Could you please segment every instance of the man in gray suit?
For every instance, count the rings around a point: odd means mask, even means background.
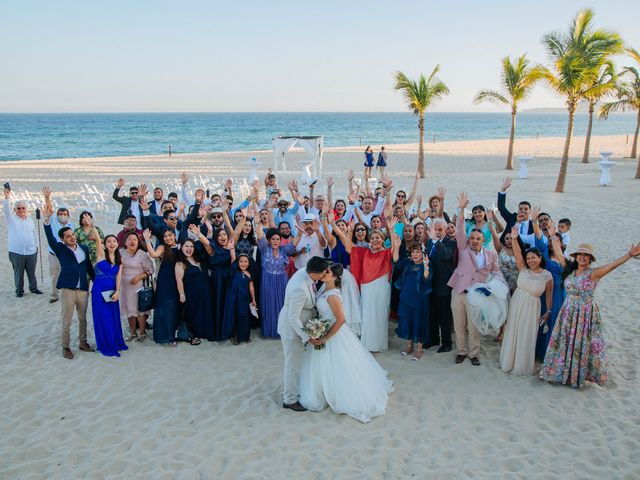
[[[330,272],[328,260],[316,256],[309,260],[305,269],[298,270],[288,282],[285,294],[284,305],[279,315],[277,332],[281,338],[284,356],[284,377],[283,408],[299,411],[307,410],[298,402],[298,384],[303,360],[304,344],[308,342],[314,345],[322,343],[309,338],[303,327],[305,322],[317,316],[315,308],[316,302],[316,282],[323,280]]]

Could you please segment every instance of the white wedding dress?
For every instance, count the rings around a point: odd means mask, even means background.
[[[312,345],[307,345],[300,381],[300,403],[306,408],[313,411],[321,411],[329,405],[335,413],[348,415],[364,423],[379,415],[383,415],[387,406],[389,393],[393,391],[393,384],[387,377],[387,373],[360,342],[348,325],[343,325],[321,350],[314,349]],[[318,296],[316,306],[320,319],[335,323],[336,319],[327,300],[329,296],[335,295],[342,299],[339,290],[333,289]]]

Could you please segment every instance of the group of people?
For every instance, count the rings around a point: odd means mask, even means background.
[[[106,355],[118,356],[131,341],[143,342],[152,326],[154,342],[174,348],[180,340],[199,346],[202,340],[250,342],[252,329],[259,328],[263,338],[279,338],[279,318],[290,278],[316,256],[341,267],[338,290],[345,324],[369,353],[388,350],[389,319],[397,321],[396,334],[407,342],[402,354],[418,362],[430,347],[440,353],[451,352],[455,336],[455,362],[480,365],[480,336],[493,332],[501,343],[500,368],[506,372],[528,375],[537,372],[536,357],[541,361],[540,378],[581,388],[588,381],[607,384],[606,351],[602,334],[602,321],[592,295],[600,279],[631,258],[640,256],[640,246],[633,244],[626,254],[605,266],[593,267],[596,257],[591,245],[581,244],[568,255],[571,223],[566,217],[554,222],[550,215],[522,200],[514,213],[507,208],[506,196],[512,181],[505,180],[497,197],[498,212],[480,205],[472,206],[468,219],[469,198],[460,192],[455,212],[445,213],[445,188],[441,188],[423,205],[416,174],[411,193],[394,189],[392,179],[383,175],[374,190],[369,180],[370,168],[362,183],[349,171],[345,197],[334,199],[334,178],[326,178],[327,195],[316,195],[314,181],[303,194],[294,180],[283,190],[272,172],[250,184],[250,194],[235,206],[232,180],[224,181],[224,192],[212,194],[196,186],[193,199],[187,194],[188,177],[183,173],[181,191],[165,195],[158,186],[149,200],[147,185],[133,186],[123,195],[124,178],[117,181],[112,197],[122,206],[118,219],[123,228],[114,235],[104,235],[88,211],[81,212],[74,226],[64,205],[54,209],[51,190],[43,188],[43,212],[51,279],[51,302],[61,301],[63,356],[73,359],[69,331],[74,309],[79,319],[79,349],[94,350],[87,342],[86,314],[90,289],[97,350]],[[5,188],[4,212],[8,227],[8,251],[15,274],[16,296],[24,296],[23,272],[27,271],[30,291],[40,294],[35,277],[37,232],[23,202],[10,205],[11,191]],[[153,311],[140,308],[140,292],[151,286],[156,294]],[[120,318],[127,316],[129,329],[125,339]],[[367,162],[374,157],[368,146]]]

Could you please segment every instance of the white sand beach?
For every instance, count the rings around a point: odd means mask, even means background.
[[[398,354],[405,343],[394,336],[390,325],[390,351],[375,355],[396,385],[385,414],[365,425],[330,411],[297,413],[282,408],[282,349],[279,341],[260,340],[254,330],[253,344],[237,346],[204,342],[198,348],[183,344],[172,350],[152,342],[133,343],[120,359],[77,351],[77,320],[72,324],[73,361],[62,358],[60,344],[60,304],[48,304],[48,295],[15,298],[11,270],[6,251],[6,222],[0,220],[0,381],[0,479],[160,479],[273,478],[277,479],[386,478],[482,479],[487,478],[581,478],[632,479],[640,477],[640,382],[638,378],[640,330],[640,260],[629,261],[602,281],[596,295],[604,318],[609,357],[610,387],[591,386],[582,391],[503,373],[498,369],[499,345],[490,337],[482,338],[481,367],[454,364],[455,352],[437,354],[431,348],[419,363]],[[507,140],[426,143],[426,177],[418,186],[425,199],[441,185],[447,188],[445,210],[453,213],[457,192],[468,191],[472,203],[494,204],[503,176],[515,177],[506,200],[511,210],[524,198],[548,211],[555,220],[565,216],[572,219],[572,245],[594,243],[599,265],[623,255],[632,242],[640,242],[640,180],[633,180],[637,160],[621,158],[631,150],[625,136],[593,137],[591,164],[581,164],[583,137],[574,137],[565,194],[553,194],[564,138],[517,139],[515,155],[531,155],[530,179],[518,180],[516,171],[504,171]],[[171,190],[181,171],[206,177],[244,179],[250,152],[209,154],[0,162],[0,179],[11,182],[13,189],[37,194],[43,185],[49,185],[58,200],[79,199],[81,187],[94,186],[105,192],[109,210],[98,214],[98,223],[108,234],[117,232],[115,204],[106,188],[123,175],[128,185],[145,181]],[[335,175],[337,193],[344,191],[349,167],[362,174],[363,147],[325,149],[323,176]],[[388,171],[397,187],[410,188],[416,166],[416,145],[388,146]],[[597,157],[600,150],[614,151],[613,185],[600,188]],[[265,170],[271,160],[271,152],[256,152]],[[48,294],[46,249],[42,290]],[[77,203],[70,203],[74,223],[79,213]],[[278,182],[301,176],[298,170]],[[94,344],[89,311],[90,343]]]

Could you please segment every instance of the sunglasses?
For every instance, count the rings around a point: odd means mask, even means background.
[[[174,217],[170,216],[166,218],[169,220],[177,220],[177,217],[173,216]]]
[[[406,198],[406,195],[402,194],[397,194],[396,197],[402,198]]]
[[[140,192],[136,191],[131,191],[130,194],[132,195],[136,195]]]
[[[214,214],[216,215],[212,215],[212,218],[216,218],[218,219],[223,218],[223,215],[219,214]]]
[[[366,229],[364,228],[357,228],[353,231],[358,232],[366,232]]]

